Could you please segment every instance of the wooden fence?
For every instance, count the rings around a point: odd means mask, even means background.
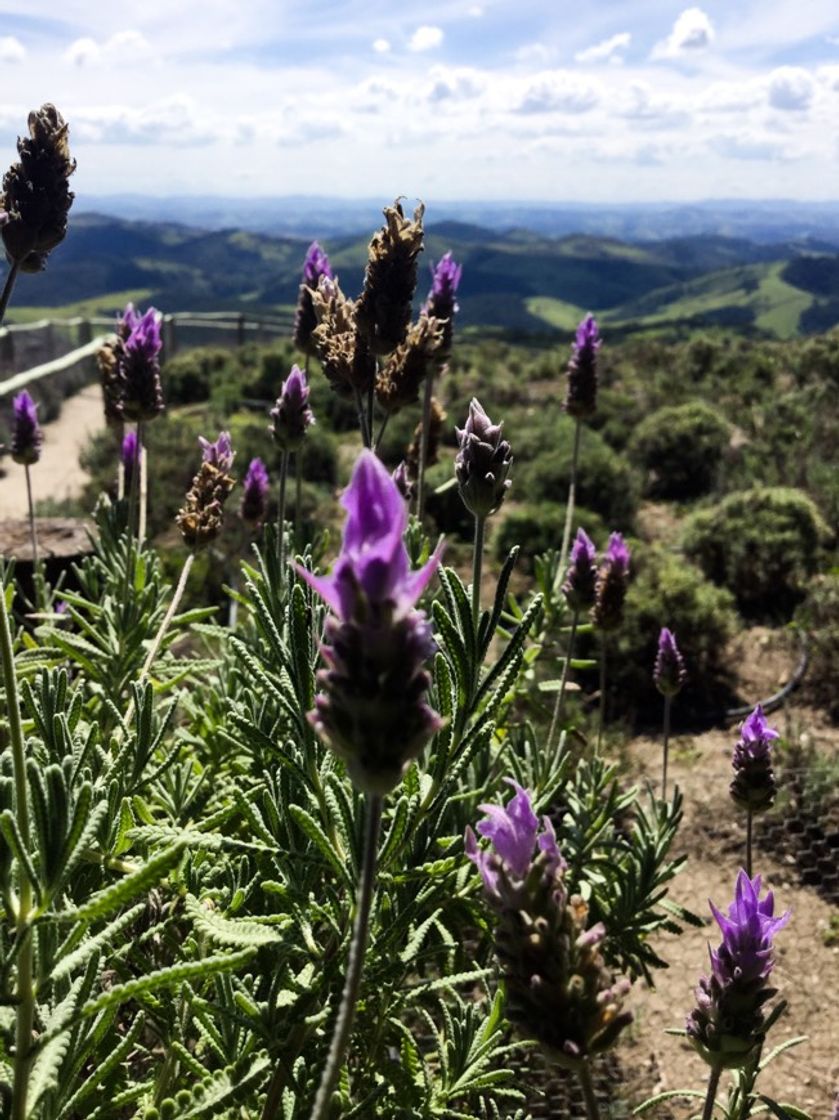
[[[102,317],[77,317],[64,319],[44,319],[29,323],[14,324],[0,329],[0,372],[11,374],[0,382],[0,398],[19,391],[27,385],[90,361],[109,334],[113,333],[114,319]],[[184,345],[194,345],[201,341],[202,332],[216,331],[218,343],[240,347],[249,341],[266,341],[273,337],[289,337],[292,329],[291,315],[253,315],[242,312],[196,312],[184,311],[164,315],[162,325],[163,353],[164,359],[171,357]],[[75,342],[74,347],[61,355],[33,365],[28,365],[34,353],[49,353],[55,349],[57,330],[66,332]]]

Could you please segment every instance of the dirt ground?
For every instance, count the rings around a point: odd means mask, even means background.
[[[44,439],[41,459],[31,470],[34,502],[48,498],[59,500],[78,497],[89,477],[79,464],[79,454],[91,435],[104,427],[101,390],[98,384],[86,387],[63,402],[60,417],[43,427]],[[25,518],[28,514],[24,469],[7,458],[3,464],[7,474],[0,478],[0,519]]]

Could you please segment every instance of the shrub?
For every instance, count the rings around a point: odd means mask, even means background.
[[[561,544],[566,509],[558,503],[534,503],[512,508],[502,516],[494,538],[494,549],[497,560],[502,564],[514,545],[520,546],[519,566],[524,572],[532,573],[534,569],[534,558],[552,548],[558,550]],[[577,506],[574,519],[574,532],[581,526],[599,544],[605,545],[607,533],[601,517]]]
[[[795,622],[808,633],[810,659],[801,690],[807,699],[825,709],[834,721],[839,721],[839,693],[835,684],[839,678],[839,569],[814,579],[810,587],[807,596],[796,611]]]
[[[736,621],[731,594],[707,581],[699,570],[679,556],[654,548],[633,546],[633,578],[626,598],[624,622],[612,642],[608,672],[611,711],[622,711],[654,724],[661,716],[661,698],[653,685],[652,674],[660,628],[665,625],[675,632],[688,672],[686,684],[674,707],[674,717],[706,718],[719,712],[728,696],[724,650],[727,639],[733,634]]]
[[[823,545],[828,537],[827,527],[814,502],[803,491],[782,487],[758,487],[730,494],[714,507],[697,512],[688,522],[683,541],[686,553],[696,560],[709,578],[731,590],[744,613],[760,616],[788,617],[793,607],[802,597],[807,580],[817,571]]]
[[[680,405],[664,407],[646,417],[637,428],[631,443],[631,455],[648,473],[646,489],[650,495],[665,498],[689,498],[705,493],[713,486],[730,434],[729,426],[710,406],[699,400]]]
[[[178,354],[165,363],[162,374],[166,400],[169,405],[187,404],[207,401],[210,397],[214,382],[233,377],[238,365],[235,352],[221,347],[200,347]]]

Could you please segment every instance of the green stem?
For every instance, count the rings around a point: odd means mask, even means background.
[[[283,576],[285,557],[285,527],[286,495],[289,452],[283,451],[281,458],[280,472],[277,529],[277,555],[281,587],[284,582]]]
[[[672,697],[667,694],[664,699],[663,742],[662,797],[666,802],[667,792],[668,755],[671,721],[671,707]]]
[[[146,535],[147,517],[147,453],[144,441],[144,423],[141,419],[137,424],[137,441],[135,470],[137,470],[139,479],[138,543],[141,547]]]
[[[2,325],[10,298],[15,284],[20,265],[18,261],[11,263],[0,298],[0,325]]]
[[[562,713],[563,705],[570,665],[572,657],[579,617],[579,610],[575,609],[573,613],[570,634],[562,671],[560,686],[555,704],[547,741],[546,753],[550,753]]]
[[[714,1108],[716,1094],[718,1087],[722,1070],[720,1066],[712,1066],[710,1072],[707,1093],[702,1116],[702,1120],[711,1120]]]
[[[123,590],[123,606],[128,609],[129,592],[135,559],[134,532],[137,511],[139,480],[140,443],[139,423],[138,423],[137,440],[131,474],[129,488],[127,522],[127,545],[126,566]]]
[[[423,516],[425,493],[425,476],[427,461],[431,406],[433,391],[433,373],[426,378],[423,403],[422,424],[419,454],[416,509],[417,517],[421,521]]]
[[[38,562],[38,554],[37,535],[35,521],[34,506],[31,482],[30,464],[26,463],[25,469],[28,504],[30,533],[33,561],[33,573],[37,572]]]
[[[599,716],[597,744],[597,750],[600,751],[605,724],[606,716],[606,697],[607,675],[606,671],[607,667],[607,647],[605,634],[601,634],[601,640],[600,663],[600,683]]]
[[[302,524],[302,449],[298,449],[295,453],[295,500],[294,523],[294,534],[295,548],[300,552],[303,548],[301,524]]]
[[[750,807],[747,811],[746,842],[746,870],[750,880],[752,876],[752,852],[753,830],[753,814]]]
[[[6,605],[5,588],[0,578],[0,644],[12,756],[17,824],[24,850],[30,851],[30,832],[27,782],[25,768],[25,749],[14,661],[14,650],[9,615]],[[31,1049],[35,1010],[35,995],[33,981],[33,951],[31,930],[24,934],[18,956],[17,973],[17,1014],[13,1080],[13,1092],[10,1120],[25,1120],[27,1113],[28,1082],[31,1062]],[[33,907],[32,885],[25,870],[20,867],[19,886],[19,899],[16,918],[17,931],[26,929]]]
[[[371,435],[369,431],[365,414],[365,409],[360,390],[356,389],[355,395],[360,431],[365,449],[371,446]]]
[[[330,1111],[332,1094],[345,1058],[354,1019],[369,931],[369,922],[374,890],[378,843],[382,816],[382,797],[375,794],[367,794],[367,818],[362,865],[358,886],[355,923],[343,993],[327,1060],[311,1116],[311,1120],[326,1120]],[[263,1120],[271,1120],[276,1112],[263,1112]]]
[[[480,611],[481,585],[485,522],[485,518],[475,517],[474,550],[473,559],[472,600],[472,613],[476,636]]]
[[[586,1113],[588,1120],[599,1120],[600,1117],[598,1105],[594,1090],[589,1063],[585,1061],[578,1067],[578,1076],[582,1090],[586,1109]]]
[[[373,446],[373,451],[377,450],[384,436],[391,414],[388,411],[384,416],[374,443]]]
[[[575,509],[579,451],[580,447],[582,426],[580,418],[576,418],[570,473],[569,488],[560,554],[559,566],[557,572],[557,580],[561,582],[564,578],[566,565],[570,547],[571,534]]]

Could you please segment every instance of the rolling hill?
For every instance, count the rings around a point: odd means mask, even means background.
[[[719,325],[779,338],[825,329],[839,321],[839,253],[827,242],[802,240],[769,244],[712,234],[636,242],[584,234],[550,237],[525,229],[498,231],[452,219],[427,228],[425,262],[435,261],[449,248],[464,265],[461,300],[463,327],[547,334],[571,329],[585,311],[594,311],[617,332],[690,330],[702,325]],[[50,308],[82,307],[116,310],[127,296],[171,310],[286,309],[295,304],[306,240],[241,230],[202,230],[179,224],[125,221],[101,215],[79,215],[72,224],[66,242],[54,253],[44,274],[21,277],[9,319],[26,318]],[[367,236],[331,237],[325,244],[345,290],[352,295],[360,289],[367,252]],[[428,274],[421,275],[420,294],[427,288]]]

